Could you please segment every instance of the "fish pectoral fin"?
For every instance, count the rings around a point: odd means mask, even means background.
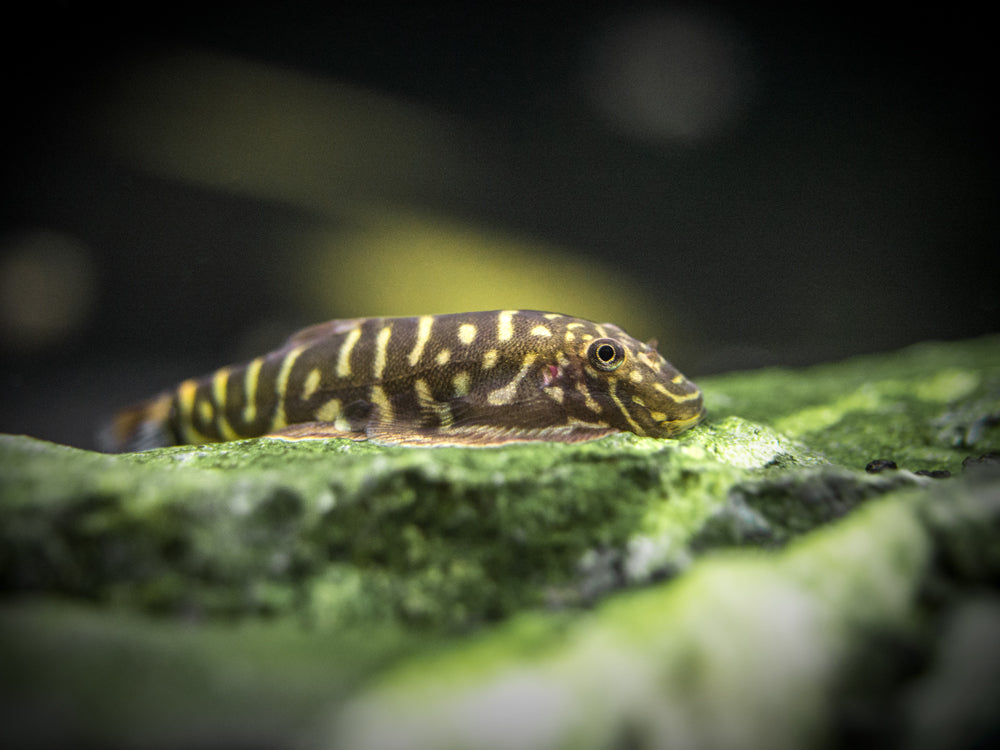
[[[453,418],[451,424],[440,430],[441,439],[456,444],[483,445],[500,445],[512,443],[544,442],[558,442],[575,443],[597,439],[621,431],[604,424],[592,424],[575,420],[567,420],[561,406],[553,402],[550,398],[535,394],[517,400],[505,406],[500,421],[482,413],[470,399],[456,399],[450,402]]]
[[[370,401],[359,399],[347,404],[344,408],[340,415],[350,426],[352,430],[359,431],[364,431],[369,422],[377,417],[377,408]]]
[[[340,438],[357,441],[368,440],[378,444],[423,447],[463,446],[468,447],[493,447],[519,443],[548,442],[578,443],[593,440],[619,432],[616,428],[580,425],[563,426],[530,430],[484,424],[471,424],[446,428],[426,427],[403,423],[385,423],[373,420],[363,430],[347,431],[339,429],[329,422],[310,422],[291,425],[264,437],[294,441],[299,440]]]
[[[394,424],[388,425],[374,423],[367,429],[367,435],[372,442],[388,445],[397,445],[413,447],[491,447],[524,440],[505,438],[502,430],[485,426],[459,429]]]
[[[435,446],[493,447],[519,443],[552,442],[577,443],[594,440],[620,431],[614,428],[582,426],[578,425],[528,429],[489,424],[462,424],[445,427],[433,427],[427,428],[402,425],[380,426],[370,425],[367,435],[375,442],[394,445]]]
[[[263,437],[293,441],[298,440],[341,438],[358,441],[367,439],[365,431],[351,431],[339,429],[331,422],[305,422],[290,425],[280,430],[265,435]]]
[[[620,433],[621,430],[611,427],[574,425],[562,436],[556,439],[561,442],[574,443],[586,442],[605,437],[609,435]]]
[[[374,421],[368,425],[366,432],[368,439],[375,443],[387,445],[399,445],[419,447],[431,447],[445,445],[455,445],[454,441],[448,441],[438,428],[417,426],[408,424],[391,424]]]
[[[350,403],[343,409],[337,422],[321,421],[294,423],[272,433],[266,436],[289,440],[343,438],[355,440],[364,440],[368,438],[368,430],[377,417],[378,408],[368,401],[360,399]]]
[[[593,427],[581,425],[565,425],[537,428],[516,428],[488,425],[483,424],[453,428],[441,434],[441,439],[460,445],[471,445],[484,447],[523,443],[547,442],[578,443],[597,439],[620,432],[612,427]]]

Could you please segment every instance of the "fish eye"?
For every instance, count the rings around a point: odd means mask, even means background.
[[[608,338],[601,338],[593,341],[588,348],[588,357],[590,362],[596,369],[608,372],[615,370],[624,362],[625,356],[624,348],[618,341]]]

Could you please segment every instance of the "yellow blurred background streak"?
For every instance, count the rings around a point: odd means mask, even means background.
[[[186,50],[138,60],[122,69],[93,122],[97,136],[128,162],[160,176],[294,208],[304,215],[299,231],[288,232],[279,258],[268,267],[285,269],[275,279],[301,314],[319,317],[423,314],[501,308],[536,308],[617,323],[639,337],[670,341],[668,306],[654,303],[628,272],[559,247],[458,218],[440,207],[472,185],[489,181],[496,195],[503,196],[505,167],[486,140],[461,123],[399,99],[294,71],[219,55]]]
[[[383,211],[366,215],[367,220],[354,230],[313,231],[294,242],[304,253],[291,278],[316,312],[328,316],[343,311],[374,311],[387,315],[408,315],[498,309],[538,309],[554,311],[621,325],[638,336],[667,338],[668,333],[650,311],[656,310],[639,285],[611,267],[544,243],[518,238],[453,220],[406,211]]]

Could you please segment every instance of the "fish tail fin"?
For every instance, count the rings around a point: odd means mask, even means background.
[[[170,393],[164,393],[156,397],[139,403],[118,412],[100,432],[98,437],[102,449],[108,452],[119,453],[141,451],[172,445],[176,442],[171,436],[168,424],[172,397]]]

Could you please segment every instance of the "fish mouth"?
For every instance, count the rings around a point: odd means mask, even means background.
[[[659,421],[657,424],[666,431],[668,436],[675,436],[695,426],[704,420],[707,414],[706,410],[703,408],[693,416],[679,419],[670,419]]]

